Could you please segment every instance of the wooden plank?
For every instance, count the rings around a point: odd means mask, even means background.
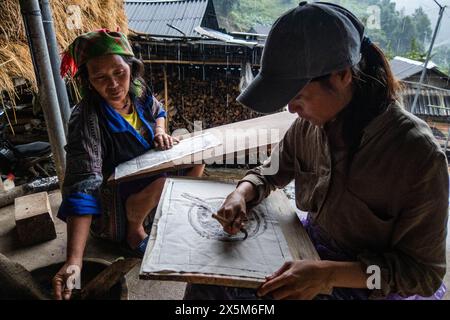
[[[196,163],[209,163],[217,159],[221,159],[248,151],[257,152],[259,148],[271,146],[279,142],[283,137],[288,129],[295,120],[298,117],[286,111],[262,117],[234,123],[204,130],[201,133],[212,133],[218,138],[222,145],[205,152],[199,152],[176,161],[169,161],[159,165],[150,169],[140,171],[128,176],[115,180],[113,174],[109,179],[109,183],[114,183],[132,180],[165,171],[191,166]],[[267,132],[267,139],[257,139],[251,134],[260,132],[262,137],[265,129]],[[181,136],[182,139],[194,136],[198,132]],[[270,134],[271,130],[277,130],[278,134],[273,136]]]
[[[280,189],[271,194],[273,201],[267,202],[272,207],[268,210],[274,210],[280,213],[278,219],[282,231],[294,260],[298,260],[302,259],[309,260],[320,260],[319,256],[301,223],[294,209],[290,205],[288,198]],[[155,273],[144,273],[140,272],[140,278],[146,280],[161,280],[178,281],[199,284],[205,284],[237,287],[255,289],[261,286],[265,279],[248,277],[216,275],[201,273],[181,273],[177,272]],[[162,209],[166,200],[164,195],[168,192],[171,184],[168,178],[163,190],[160,203],[155,214],[154,220],[144,260],[151,254],[155,244],[158,231],[158,223],[162,213]],[[201,180],[193,178],[177,178],[177,180],[184,180],[188,179],[195,180]],[[215,180],[213,181],[225,182],[229,183],[230,181]]]
[[[124,259],[121,259],[114,262],[100,273],[84,287],[81,291],[81,300],[85,300],[99,298],[103,297],[115,284],[119,282],[121,278],[125,276],[130,270],[140,262],[140,259],[134,258],[128,258]]]
[[[241,67],[242,63],[241,61],[233,61],[229,62],[225,61],[193,61],[187,60],[189,61],[175,60],[143,60],[144,65],[145,64],[165,64],[186,65],[205,65],[226,66],[237,66]],[[260,67],[260,64],[252,64],[252,67]]]
[[[195,284],[202,284],[242,288],[255,289],[259,288],[264,282],[264,280],[257,278],[234,277],[230,276],[214,275],[198,273],[169,273],[148,273],[140,275],[140,279],[145,280],[175,281],[180,282],[185,282]]]
[[[294,209],[291,205],[286,195],[281,190],[271,193],[273,200],[269,203],[273,208],[272,210],[279,213],[278,218],[279,223],[289,247],[292,256],[294,260],[321,260],[315,248]]]

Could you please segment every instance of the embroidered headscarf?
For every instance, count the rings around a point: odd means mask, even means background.
[[[92,58],[104,55],[115,54],[125,56],[134,56],[131,46],[126,36],[120,32],[113,32],[106,29],[102,29],[100,30],[86,33],[79,36],[75,39],[63,53],[60,71],[62,77],[69,76],[74,77],[80,67]]]

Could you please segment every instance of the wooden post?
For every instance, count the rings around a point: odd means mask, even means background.
[[[167,69],[167,65],[164,65],[163,69],[164,75],[164,100],[167,117],[166,118],[166,129],[169,134],[170,134],[169,129],[169,120],[170,116],[169,107],[168,88]]]

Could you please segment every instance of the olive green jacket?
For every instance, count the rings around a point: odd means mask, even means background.
[[[371,297],[383,297],[390,293],[396,293],[402,296],[420,295],[430,297],[440,286],[446,271],[446,243],[449,191],[449,182],[447,160],[426,123],[402,109],[398,104],[394,104],[385,112],[373,120],[364,130],[361,143],[348,166],[347,149],[341,135],[342,122],[339,118],[324,127],[315,126],[300,117],[295,121],[269,159],[262,166],[250,171],[242,181],[248,181],[256,186],[257,198],[252,204],[260,203],[274,189],[283,187],[295,179],[296,206],[301,210],[308,212],[312,222],[338,244],[353,254],[365,267],[376,265],[380,267],[382,276],[381,289],[373,292]],[[279,162],[279,170],[275,173],[265,174],[265,170],[276,167],[277,158]]]

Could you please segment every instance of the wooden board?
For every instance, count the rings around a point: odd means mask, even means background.
[[[286,111],[262,117],[234,123],[204,130],[201,133],[212,133],[221,141],[222,145],[206,152],[199,152],[181,159],[176,162],[170,161],[161,164],[151,169],[141,171],[136,173],[116,180],[113,174],[108,181],[110,183],[117,183],[123,181],[128,181],[170,170],[191,167],[195,163],[208,163],[217,159],[223,159],[229,157],[234,157],[235,154],[241,154],[251,152],[255,153],[260,148],[276,144],[285,134],[288,129],[297,117],[297,116]],[[256,133],[260,130],[268,130],[267,141],[259,141],[259,139],[249,139],[248,134],[253,129]],[[271,130],[278,130],[278,137],[272,137],[270,134]],[[182,138],[192,137],[195,134],[188,134],[181,137]],[[228,143],[230,147],[225,150],[224,146]],[[229,144],[230,141],[236,141],[232,144]]]
[[[316,260],[320,260],[319,256],[301,223],[294,209],[290,206],[289,201],[285,194],[280,189],[272,194],[272,201],[268,203],[273,207],[268,210],[279,210],[282,214],[278,215],[278,220],[292,256],[294,260],[301,259]],[[146,280],[161,280],[178,281],[199,284],[206,284],[256,289],[265,281],[259,278],[236,276],[228,276],[199,273],[190,273],[168,272],[166,273],[141,273],[140,278]],[[168,184],[167,182],[162,192],[161,201],[156,212],[146,252],[146,256],[150,255],[155,244],[158,233],[158,223],[162,213],[161,210],[167,189]],[[177,178],[177,180],[191,179],[200,180],[192,178]],[[229,181],[220,181],[223,182],[231,182]]]

